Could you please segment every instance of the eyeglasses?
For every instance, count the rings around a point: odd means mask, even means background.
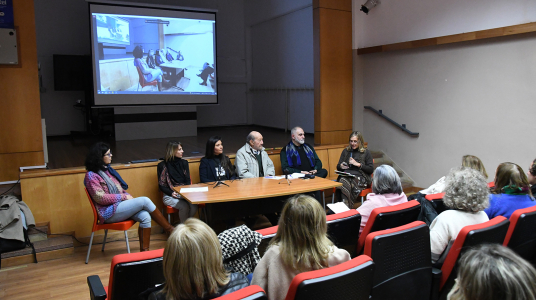
[[[112,153],[110,151],[110,153],[103,155],[105,156],[112,157]]]

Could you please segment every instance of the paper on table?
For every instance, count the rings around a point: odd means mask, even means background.
[[[292,175],[291,173],[288,177],[291,179],[294,179],[303,177],[306,175],[302,173],[294,173]]]
[[[200,187],[198,188],[182,188],[180,189],[180,193],[197,192],[208,192],[208,187]]]
[[[338,203],[331,204],[327,204],[328,207],[335,213],[339,213],[344,212],[350,210],[344,203],[345,202],[336,202]]]
[[[283,176],[267,176],[263,178],[269,179],[273,179],[278,180],[286,178]]]

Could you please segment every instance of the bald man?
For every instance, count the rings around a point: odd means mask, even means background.
[[[245,145],[237,151],[235,161],[237,172],[240,178],[250,178],[270,176],[275,176],[275,170],[274,165],[268,155],[264,150],[263,143],[263,137],[258,131],[252,131],[247,137],[247,141]]]

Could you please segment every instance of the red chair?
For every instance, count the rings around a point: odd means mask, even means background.
[[[446,299],[447,295],[453,287],[455,279],[457,275],[457,264],[459,259],[464,252],[470,248],[474,247],[481,244],[492,243],[503,244],[509,227],[509,220],[502,216],[497,216],[491,220],[480,224],[472,225],[463,227],[451,247],[441,268],[442,274],[440,284],[440,299]]]
[[[370,193],[372,193],[372,189],[371,187],[363,190],[361,192],[359,195],[359,196],[361,199],[361,204],[363,204],[365,197]],[[332,199],[332,203],[334,203],[336,189],[338,188],[334,187],[333,190]],[[371,174],[371,179],[373,176],[373,174]],[[373,162],[374,164],[374,160],[373,158]]]
[[[214,300],[242,300],[240,299],[249,300],[266,300],[268,299],[265,292],[260,286],[255,285],[251,285],[247,287],[246,287],[234,292],[220,297],[214,298]]]
[[[488,185],[489,188],[494,188],[495,186],[495,182],[489,182]]]
[[[447,210],[451,209],[447,207],[446,207],[443,200],[445,193],[439,193],[435,194],[429,194],[425,196],[425,198],[433,203],[436,211],[439,214],[444,211]]]
[[[89,258],[90,253],[95,231],[101,230],[105,230],[105,233],[101,252],[104,251],[108,229],[124,231],[128,253],[130,253],[129,243],[128,238],[127,230],[131,228],[136,222],[133,220],[126,220],[121,222],[100,224],[99,223],[97,212],[93,202],[86,188],[85,187],[85,191],[93,211],[94,219],[91,236],[85,263],[88,264]]]
[[[347,299],[368,300],[372,286],[372,280],[374,269],[374,263],[371,258],[365,255],[362,255],[351,260],[335,266],[323,269],[300,273],[294,277],[287,293],[285,300],[305,300],[328,299]]]
[[[534,265],[536,261],[536,206],[517,210],[510,216],[510,225],[505,239],[503,245],[509,247],[522,257]]]
[[[142,89],[146,86],[157,86],[157,81],[156,79],[150,82],[147,82],[145,79],[144,75],[141,70],[140,67],[136,66],[137,71],[139,76],[139,82],[137,90],[139,90],[140,85]]]
[[[367,235],[373,232],[397,227],[408,224],[417,220],[421,208],[419,202],[415,200],[412,200],[405,203],[397,205],[377,208],[373,209],[365,226],[358,240],[356,252],[358,254],[362,253]]]
[[[432,295],[437,295],[439,290],[439,283],[441,276],[440,270],[433,271],[431,260],[431,253],[429,228],[423,221],[416,221],[409,224],[386,230],[378,231],[369,234],[366,238],[364,254],[371,257],[376,265],[373,277],[371,299],[387,299],[430,300]]]
[[[128,254],[122,254],[114,256],[111,263],[108,287],[104,287],[98,275],[94,275],[87,277],[87,282],[89,287],[91,300],[103,300],[138,299],[138,295],[148,289],[164,282],[163,269],[163,249]]]
[[[359,238],[359,232],[361,220],[361,216],[354,208],[338,214],[327,215],[327,227],[328,236],[333,243],[339,248],[347,249],[353,257],[357,256],[357,253],[353,253],[355,250],[355,246]]]

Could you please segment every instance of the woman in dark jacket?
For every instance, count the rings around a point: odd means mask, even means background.
[[[371,175],[374,171],[373,160],[369,150],[365,148],[362,134],[358,130],[351,133],[349,140],[349,146],[342,151],[339,161],[337,165],[337,170],[349,173],[355,176],[355,178],[343,176],[339,176],[337,180],[343,184],[343,186],[337,189],[337,192],[345,203],[351,209],[354,203],[364,186],[370,186],[371,182]]]
[[[237,178],[234,166],[228,156],[223,155],[223,145],[220,136],[211,136],[207,142],[205,156],[201,160],[199,169],[200,179],[202,183],[236,179]]]
[[[191,184],[189,168],[189,165],[187,161],[182,159],[184,151],[180,142],[171,141],[167,143],[165,159],[157,165],[157,169],[159,188],[163,193],[163,203],[168,206],[171,206],[179,210],[179,214],[180,222],[183,223],[189,218],[194,216],[197,212],[198,206],[193,204],[182,198],[180,194],[171,189],[178,186]]]

